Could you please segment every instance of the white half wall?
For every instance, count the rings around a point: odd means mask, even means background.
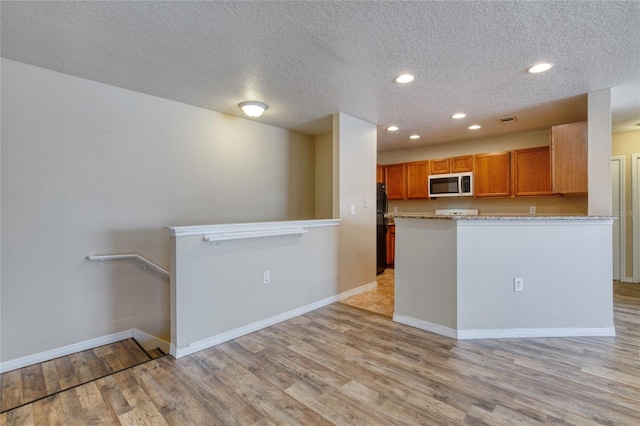
[[[614,335],[612,271],[612,218],[484,218],[477,220],[455,220],[396,217],[396,271],[394,320],[433,332],[461,339],[475,338]],[[524,291],[514,291],[514,278],[524,278]]]
[[[279,316],[301,314],[296,310],[306,307],[311,311],[321,301],[333,302],[338,294],[338,261],[336,255],[339,228],[337,220],[256,224],[239,224],[236,230],[302,227],[309,232],[299,235],[284,235],[213,242],[203,240],[203,234],[226,232],[223,227],[214,227],[186,235],[179,230],[171,229],[174,254],[171,276],[172,335],[172,354],[177,357],[190,353],[255,330],[256,324],[270,325],[274,318],[287,319]],[[270,283],[263,284],[263,271],[269,271]]]
[[[170,261],[170,239],[163,226],[304,219],[314,218],[314,140],[311,136],[43,69],[2,58],[1,92],[2,140],[1,177],[2,186],[1,225],[2,232],[0,361],[4,362],[135,328],[169,342],[169,287],[165,279],[131,261],[89,262],[87,255],[137,252],[168,270]]]

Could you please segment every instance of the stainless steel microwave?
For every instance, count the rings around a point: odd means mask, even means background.
[[[465,173],[460,173],[433,175],[428,175],[428,189],[429,197],[437,198],[438,197],[446,197],[473,196],[473,172],[463,172]]]

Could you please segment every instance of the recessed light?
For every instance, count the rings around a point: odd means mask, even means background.
[[[414,135],[416,134],[412,135],[411,134],[410,139],[418,139],[421,137],[418,135]]]
[[[550,63],[540,63],[530,67],[527,71],[530,73],[539,73],[544,72],[552,68],[553,65]]]
[[[467,128],[470,130],[476,130],[481,128],[481,126],[476,124],[472,125]]]
[[[410,74],[403,74],[395,78],[395,80],[397,83],[404,84],[408,83],[414,80],[414,76]]]
[[[456,119],[460,119],[466,117],[466,114],[464,113],[456,113],[452,115],[451,118]]]
[[[386,129],[389,131],[393,131],[391,132],[396,131],[400,129],[396,126],[391,126]]]

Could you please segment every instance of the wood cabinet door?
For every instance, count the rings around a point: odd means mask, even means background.
[[[387,198],[390,200],[399,200],[406,199],[406,164],[393,164],[385,166],[386,172],[386,180]]]
[[[537,148],[525,149],[513,151],[513,165],[512,169],[513,175],[513,184],[512,188],[515,196],[526,196],[551,195],[550,147],[539,147]]]
[[[551,159],[552,189],[553,193],[584,193],[588,192],[588,176],[587,137],[587,121],[583,122],[573,123],[557,126],[553,126],[551,132]]]
[[[387,251],[386,255],[387,265],[394,265],[395,255],[395,225],[389,225],[387,232],[386,247]]]
[[[451,167],[451,173],[469,172],[473,171],[474,159],[473,155],[468,155],[464,156],[460,156],[454,157],[450,159]]]
[[[440,159],[430,160],[430,174],[434,175],[437,174],[445,174],[450,173],[450,158]]]
[[[385,167],[381,165],[377,165],[376,170],[376,182],[379,183],[385,183]]]
[[[501,152],[499,153],[483,154],[475,156],[474,173],[474,195],[477,197],[502,197],[510,195],[511,182],[510,173],[511,164],[510,163],[510,152]]]
[[[429,161],[421,161],[417,162],[406,163],[407,189],[407,199],[424,199],[428,198],[428,185]]]

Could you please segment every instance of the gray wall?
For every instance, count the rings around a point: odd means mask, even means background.
[[[267,125],[2,59],[2,188],[1,345],[0,360],[5,361],[133,328],[169,340],[169,287],[166,280],[130,261],[109,262],[100,267],[84,258],[92,254],[138,252],[168,269],[170,256],[169,237],[163,226],[314,218],[314,138]]]

